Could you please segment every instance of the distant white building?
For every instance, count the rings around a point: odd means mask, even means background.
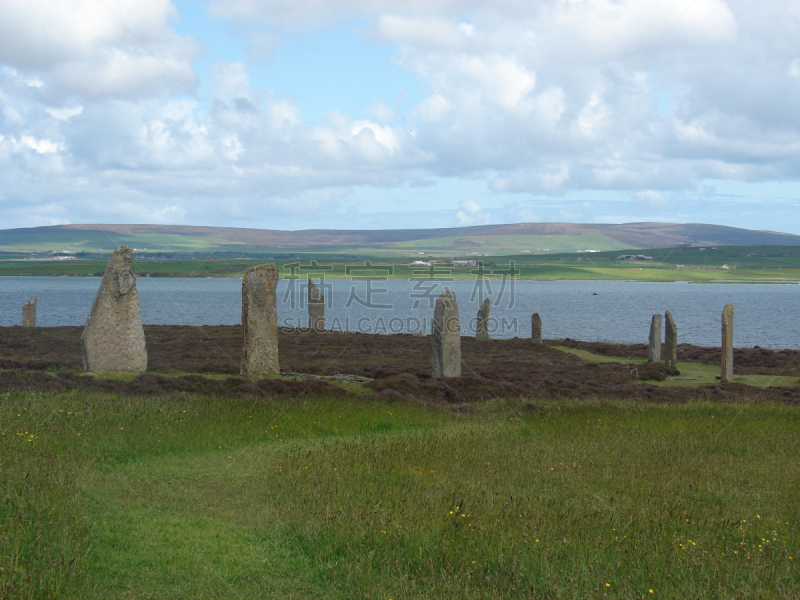
[[[612,260],[630,261],[643,260],[653,260],[653,257],[639,254],[637,255],[625,254],[627,255],[621,255]]]

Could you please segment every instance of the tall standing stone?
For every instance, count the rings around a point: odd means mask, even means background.
[[[661,345],[662,323],[662,316],[659,314],[652,315],[649,335],[648,358],[648,362],[658,362],[661,358]]]
[[[22,327],[36,327],[36,319],[37,297],[34,296],[29,299],[27,303],[22,306]]]
[[[724,308],[722,314],[722,350],[721,373],[721,379],[722,383],[733,381],[733,304],[727,304]]]
[[[246,271],[242,284],[242,309],[243,349],[240,373],[245,376],[275,373],[279,373],[277,326],[277,312],[276,289],[279,277],[278,267],[273,263],[251,267]]]
[[[677,328],[670,311],[665,311],[665,334],[664,357],[664,363],[669,366],[675,366],[677,363]]]
[[[323,293],[317,285],[310,279],[308,279],[308,303],[309,329],[317,331],[325,331],[325,302]]]
[[[145,371],[147,366],[147,357],[134,269],[132,250],[126,246],[120,246],[111,256],[108,262],[98,291],[81,337],[84,369],[88,371],[128,371],[140,373]]]
[[[436,378],[443,377],[457,377],[461,375],[460,321],[457,302],[454,293],[446,289],[436,300],[434,315],[431,331],[432,349],[432,377]]]
[[[533,313],[531,317],[531,337],[533,345],[542,345],[542,323],[540,315],[537,313]]]
[[[477,314],[476,331],[476,341],[490,341],[491,339],[488,329],[488,322],[490,311],[490,300],[486,298],[483,303]]]

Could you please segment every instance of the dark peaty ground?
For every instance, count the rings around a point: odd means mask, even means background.
[[[376,397],[445,402],[461,406],[492,398],[583,398],[598,397],[678,403],[694,399],[800,402],[800,386],[760,389],[734,383],[700,388],[654,386],[645,382],[662,380],[678,371],[660,364],[584,363],[574,356],[547,345],[534,347],[528,339],[495,340],[481,343],[471,338],[462,338],[462,378],[430,379],[430,338],[407,335],[376,335],[353,333],[316,333],[305,330],[280,330],[279,339],[281,371],[318,375],[352,374],[371,378],[367,385]],[[241,351],[241,328],[237,326],[145,326],[149,371],[129,382],[97,379],[81,374],[80,327],[32,328],[10,327],[0,329],[0,391],[43,391],[55,389],[92,389],[139,394],[182,392],[220,395],[226,397],[283,395],[296,397],[311,393],[350,394],[327,380],[284,381],[272,379],[250,381],[238,376]],[[774,351],[759,349],[736,349],[736,371],[783,375],[800,374],[800,351]],[[644,356],[646,345],[631,346],[558,340],[551,343],[583,348],[602,354],[621,356]],[[679,345],[679,360],[718,363],[720,350]],[[213,373],[223,377],[205,377]]]

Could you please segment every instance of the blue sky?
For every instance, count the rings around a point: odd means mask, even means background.
[[[157,0],[12,0],[0,5],[0,229],[66,223],[166,223],[283,229],[374,229],[440,227],[519,222],[699,222],[800,233],[800,5],[723,0],[565,0],[477,2],[400,0],[216,0],[209,2]]]

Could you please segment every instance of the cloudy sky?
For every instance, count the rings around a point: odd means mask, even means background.
[[[643,221],[700,222],[800,233],[800,0],[494,0],[205,0],[0,0],[0,229],[66,223],[169,223],[281,229],[439,227],[494,223],[558,221],[600,223]]]

